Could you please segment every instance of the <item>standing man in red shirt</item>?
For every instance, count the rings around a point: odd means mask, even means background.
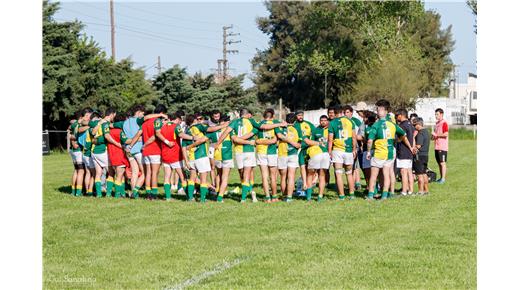
[[[171,200],[171,186],[170,182],[171,180],[172,170],[177,173],[181,180],[183,187],[186,186],[186,182],[182,167],[182,163],[183,159],[180,138],[191,140],[193,137],[181,131],[180,126],[172,121],[176,119],[177,116],[173,114],[168,115],[168,120],[164,120],[158,134],[156,131],[156,136],[163,141],[161,143],[161,157],[164,168],[164,187],[166,199],[167,201]]]
[[[436,182],[444,185],[446,176],[447,168],[446,161],[447,163],[448,145],[448,132],[449,130],[447,121],[443,119],[444,112],[441,108],[435,109],[435,117],[437,121],[435,127],[435,129],[431,137],[435,144],[435,157],[437,162],[439,166],[439,170],[441,177]]]
[[[113,169],[111,170],[115,171],[115,179],[114,183],[115,187],[115,198],[121,197],[125,197],[125,190],[124,177],[125,169],[130,166],[129,162],[127,158],[125,150],[122,148],[132,141],[127,138],[125,134],[122,129],[118,127],[113,127],[115,128],[110,128],[110,136],[116,143],[107,143],[108,156],[110,161],[110,165]],[[125,119],[123,115],[117,115],[114,121],[122,124]],[[114,144],[119,144],[118,146]]]
[[[145,187],[147,196],[149,199],[153,199],[157,198],[158,190],[158,175],[161,162],[161,153],[160,140],[155,136],[156,128],[160,129],[162,125],[162,120],[159,118],[152,118],[145,121],[142,125],[143,148],[142,151],[145,174]],[[167,110],[165,106],[160,104],[155,108],[154,113],[159,114],[165,114]]]

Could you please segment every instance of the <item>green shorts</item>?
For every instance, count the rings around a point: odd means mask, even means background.
[[[304,148],[306,149],[301,149],[298,155],[298,158],[299,166],[305,165],[307,160],[307,149],[309,148]]]

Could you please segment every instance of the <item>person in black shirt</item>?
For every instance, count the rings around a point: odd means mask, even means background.
[[[419,118],[414,119],[414,128],[418,131],[415,140],[415,145],[413,149],[413,154],[415,155],[413,167],[416,174],[418,178],[418,195],[428,194],[428,177],[426,173],[428,166],[428,159],[430,139],[430,135],[427,129],[424,128],[423,118],[417,117]]]
[[[400,172],[402,180],[402,189],[401,194],[404,196],[408,195],[413,194],[414,182],[412,168],[413,155],[412,151],[401,142],[397,142],[397,154],[396,167]],[[414,140],[414,133],[415,129],[408,119],[408,112],[404,109],[400,109],[396,111],[396,120],[401,128],[406,132],[406,137],[413,148]]]

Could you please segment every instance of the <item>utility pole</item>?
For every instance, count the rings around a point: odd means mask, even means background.
[[[223,55],[222,59],[217,60],[218,65],[218,69],[217,72],[219,81],[223,82],[228,79],[229,64],[228,66],[227,54],[230,53],[238,53],[238,50],[230,50],[226,47],[234,43],[240,43],[241,41],[228,40],[229,35],[230,36],[237,36],[241,34],[239,33],[235,33],[229,32],[228,34],[228,30],[232,29],[234,25],[229,25],[231,26],[224,26],[223,29]]]
[[[158,56],[157,65],[158,74],[161,74],[161,65],[160,56]]]
[[[115,62],[116,59],[115,52],[115,30],[114,11],[113,0],[110,0],[110,12],[111,30],[111,44],[112,58]]]

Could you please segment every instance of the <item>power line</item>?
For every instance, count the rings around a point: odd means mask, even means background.
[[[165,40],[178,43],[181,43],[194,46],[201,47],[213,50],[218,50],[218,48],[210,46],[199,44],[189,42],[181,40],[166,37],[140,30],[135,29],[132,27],[117,25],[118,26],[114,26],[119,29],[136,33],[141,34],[147,36],[153,37],[157,39]],[[80,21],[83,23],[92,25],[109,26],[111,26],[108,24],[98,23],[86,21]],[[68,21],[66,20],[60,19],[54,18],[57,20]]]
[[[217,32],[217,30],[200,29],[196,28],[181,26],[175,25],[168,23],[153,21],[155,20],[145,19],[141,18],[124,14],[120,13],[121,12],[116,12],[116,15],[127,18],[140,21],[147,23],[153,23],[161,25],[168,26],[175,28],[190,30],[196,31]],[[74,2],[76,3],[85,5],[101,11],[101,10],[105,11],[104,10],[98,7],[92,6],[87,4],[83,2]],[[80,13],[81,12],[74,11],[71,9],[65,8],[72,12]]]

